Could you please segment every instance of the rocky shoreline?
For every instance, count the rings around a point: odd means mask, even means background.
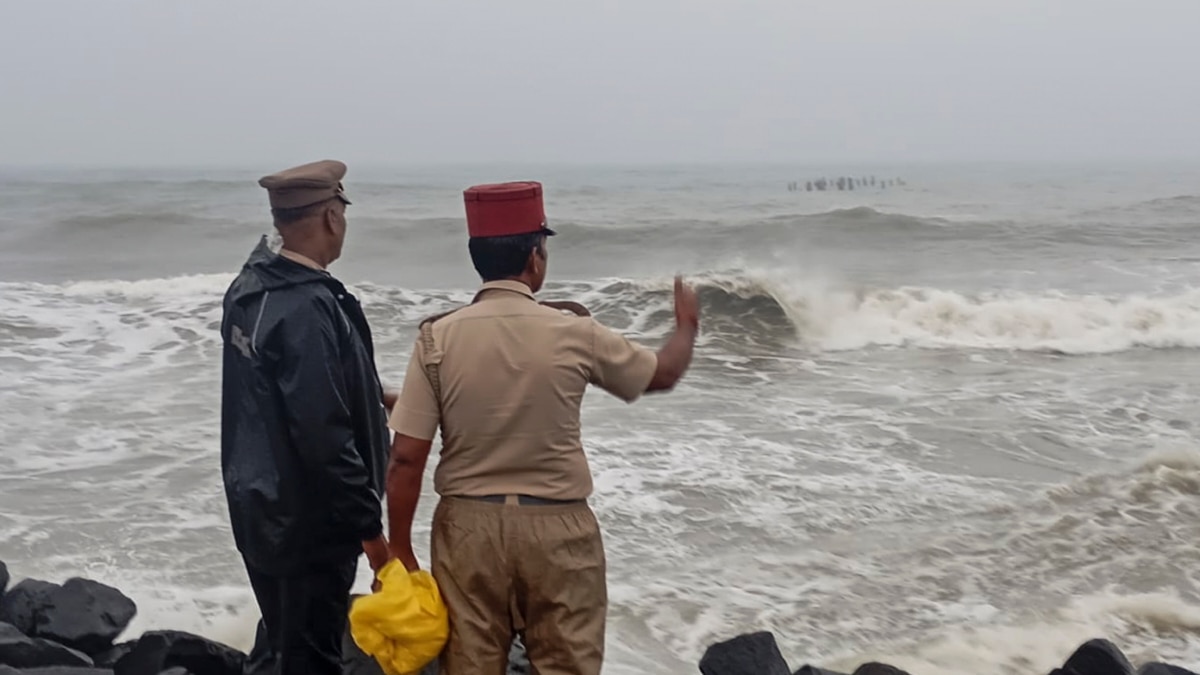
[[[10,578],[6,565],[0,560],[0,675],[240,675],[247,655],[236,649],[184,631],[149,630],[134,640],[116,642],[138,612],[135,603],[117,589],[85,578],[71,578],[60,584],[26,578],[9,587]],[[883,663],[864,663],[852,673],[839,673],[808,664],[793,672],[781,654],[774,636],[767,631],[744,634],[709,646],[699,663],[701,675],[910,675],[903,670]],[[1184,668],[1162,663],[1147,663],[1136,669],[1113,643],[1097,638],[1082,645],[1049,675],[1198,675]],[[348,675],[383,675],[375,661],[361,652],[347,633],[344,639],[344,672]],[[527,675],[531,672],[519,640],[510,651],[509,675]],[[422,671],[420,675],[437,675],[436,662]]]
[[[701,660],[699,669],[702,675],[917,675],[888,664],[874,662],[864,663],[851,673],[836,672],[807,664],[793,672],[780,652],[773,634],[766,632],[755,632],[741,635],[709,647]],[[1053,669],[1048,675],[1197,675],[1193,672],[1177,666],[1156,662],[1147,663],[1136,669],[1116,645],[1102,638],[1097,638],[1080,645],[1066,660],[1061,667]],[[970,675],[972,671],[969,664],[963,664],[963,675]],[[1047,675],[1043,673],[1032,672],[1028,675]]]

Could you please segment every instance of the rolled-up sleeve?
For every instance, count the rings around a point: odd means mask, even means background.
[[[657,353],[647,348],[636,344],[593,319],[592,323],[592,362],[591,383],[628,403],[635,401],[645,392],[651,381],[657,368]]]
[[[419,339],[415,344],[409,361],[401,392],[389,418],[389,427],[396,433],[422,440],[433,440],[441,420],[438,401],[425,369],[421,343]]]

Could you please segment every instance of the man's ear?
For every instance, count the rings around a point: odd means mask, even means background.
[[[337,233],[337,218],[336,207],[330,205],[325,211],[323,217],[323,222],[324,226],[329,233],[336,235]]]

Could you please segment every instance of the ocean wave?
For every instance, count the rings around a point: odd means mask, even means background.
[[[805,221],[828,226],[851,226],[884,227],[902,229],[927,228],[943,228],[957,223],[947,218],[922,216],[883,211],[865,206],[841,208],[814,214],[800,214],[777,216],[771,219],[777,221]]]
[[[728,336],[785,330],[809,348],[839,351],[876,347],[955,348],[1089,354],[1107,353],[1139,348],[1200,348],[1200,290],[1159,297],[1139,295],[1115,296],[1081,295],[1052,291],[1033,293],[1009,291],[970,294],[946,289],[911,287],[846,289],[773,275],[731,274],[705,274],[693,279],[702,301],[705,325]],[[617,281],[595,296],[605,302],[616,296],[622,304],[666,304],[671,300],[668,280],[648,283]]]
[[[912,673],[1004,675],[1050,671],[1087,638],[1112,638],[1139,662],[1158,657],[1188,663],[1200,655],[1200,608],[1191,569],[1195,568],[1200,452],[1184,444],[1135,461],[1044,488],[978,494],[957,510],[945,510],[927,521],[908,522],[899,534],[893,524],[853,522],[828,536],[809,540],[787,528],[802,519],[780,513],[768,496],[782,493],[764,488],[754,498],[761,511],[758,521],[771,523],[753,543],[732,547],[696,547],[680,554],[686,567],[668,559],[652,569],[656,582],[647,586],[641,579],[619,579],[614,585],[620,613],[629,612],[676,655],[698,658],[706,645],[748,629],[774,631],[794,668],[806,662],[848,673],[867,659],[893,663]],[[855,498],[889,500],[885,493],[865,491],[825,505],[826,509],[849,508]],[[717,529],[731,516],[721,511],[713,521],[688,521],[692,528]],[[929,492],[957,487],[951,476]],[[821,499],[800,488],[798,502]],[[867,486],[884,476],[866,474]]]
[[[1056,610],[1023,617],[1011,622],[991,623],[968,621],[941,631],[941,635],[924,642],[900,646],[857,650],[851,655],[839,655],[823,665],[848,672],[862,662],[873,660],[893,664],[909,672],[927,675],[959,675],[965,671],[980,675],[1016,675],[1033,672],[1049,672],[1062,664],[1078,645],[1095,638],[1111,638],[1136,664],[1165,659],[1177,663],[1194,661],[1197,652],[1190,646],[1200,634],[1200,607],[1172,592],[1133,594],[1099,592],[1074,598]]]
[[[1169,214],[1184,214],[1191,213],[1200,208],[1200,195],[1177,195],[1177,196],[1157,198],[1143,201],[1130,205],[1125,209],[1132,211],[1151,211]]]
[[[731,343],[781,347],[791,344],[820,352],[884,348],[1009,350],[1069,354],[1101,354],[1137,349],[1200,348],[1200,289],[1164,296],[1134,295],[1115,296],[1083,295],[1054,291],[1035,293],[1011,291],[968,293],[947,289],[915,287],[875,288],[845,288],[775,273],[730,272],[689,276],[701,300],[704,333]],[[130,281],[85,281],[54,285],[18,283],[0,284],[7,297],[26,307],[49,304],[62,312],[74,301],[85,305],[99,301],[159,306],[173,313],[186,312],[189,304],[209,314],[232,278],[230,273]],[[662,335],[673,322],[671,279],[616,279],[549,283],[543,297],[576,299],[588,306],[602,321],[637,334]],[[358,284],[369,313],[409,322],[463,303],[472,290],[426,291],[366,283]],[[39,329],[24,312],[0,308],[0,317],[9,332]]]
[[[153,232],[160,229],[199,226],[211,227],[226,222],[219,219],[200,216],[194,211],[152,210],[119,211],[70,216],[58,220],[53,223],[54,228],[69,233],[79,232],[95,234],[116,235],[128,233],[141,233]]]

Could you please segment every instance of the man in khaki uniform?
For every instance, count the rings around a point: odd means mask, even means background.
[[[599,525],[587,502],[594,486],[581,442],[580,404],[589,383],[631,403],[647,392],[671,390],[688,368],[698,327],[696,294],[676,278],[675,296],[676,330],[658,353],[632,343],[589,317],[585,308],[573,303],[540,303],[534,300],[546,277],[548,236],[540,183],[527,182],[477,186],[465,191],[470,254],[484,283],[470,305],[422,323],[400,396],[388,423],[395,432],[387,486],[391,553],[413,571],[418,565],[411,544],[411,525],[432,440],[440,426],[444,446],[433,477],[440,499],[435,512],[431,544],[432,568],[450,612],[451,631],[441,664],[446,675],[503,674],[514,634],[522,636],[534,673],[597,675],[603,660],[607,602],[605,557]]]

